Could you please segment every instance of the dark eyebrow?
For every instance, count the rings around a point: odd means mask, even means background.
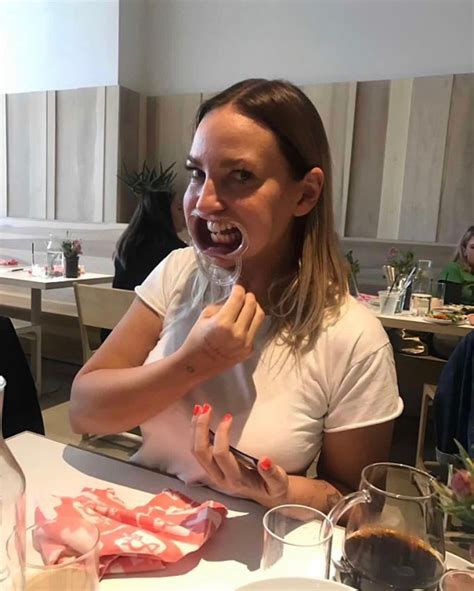
[[[235,159],[229,158],[231,159],[225,159],[220,162],[221,167],[228,168],[233,168],[245,166],[253,166],[251,161],[243,158],[239,158]],[[199,159],[192,156],[193,155],[188,155],[186,159],[186,163],[198,166],[203,166]]]
[[[194,165],[198,166],[202,166],[201,162],[196,158],[195,159],[192,155],[188,155],[186,158],[186,163],[194,164]]]

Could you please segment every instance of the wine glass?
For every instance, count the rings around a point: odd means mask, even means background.
[[[100,533],[96,526],[80,518],[63,519],[38,523],[27,528],[25,538],[25,591],[93,591],[98,591],[99,585],[98,575],[99,569],[99,545]],[[9,554],[13,551],[16,538],[12,535],[7,544],[7,550]]]

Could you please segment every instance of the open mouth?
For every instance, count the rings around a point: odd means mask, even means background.
[[[241,230],[234,222],[228,221],[214,221],[206,220],[196,215],[191,216],[190,232],[198,247],[204,255],[211,257],[228,258],[232,258],[241,253],[243,246],[243,235]]]

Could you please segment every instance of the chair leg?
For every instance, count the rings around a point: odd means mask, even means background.
[[[426,466],[424,460],[424,451],[426,431],[428,415],[428,411],[431,401],[429,397],[423,392],[422,402],[420,412],[420,420],[419,425],[417,445],[416,452],[416,467],[422,470],[426,471]]]
[[[38,396],[39,399],[42,394],[42,336],[42,332],[40,326],[36,333],[34,352],[34,362],[35,380]]]

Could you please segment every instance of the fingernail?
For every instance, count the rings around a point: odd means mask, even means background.
[[[265,458],[261,461],[260,465],[261,469],[265,471],[267,471],[272,467],[272,463],[270,459],[269,458]]]
[[[201,413],[201,406],[197,404],[194,407],[193,411],[193,415],[195,416]]]
[[[207,413],[210,409],[211,408],[209,404],[205,403],[202,408],[202,414],[203,414]]]
[[[232,415],[230,413],[226,413],[223,418],[223,421],[227,422],[231,420],[232,419]]]

